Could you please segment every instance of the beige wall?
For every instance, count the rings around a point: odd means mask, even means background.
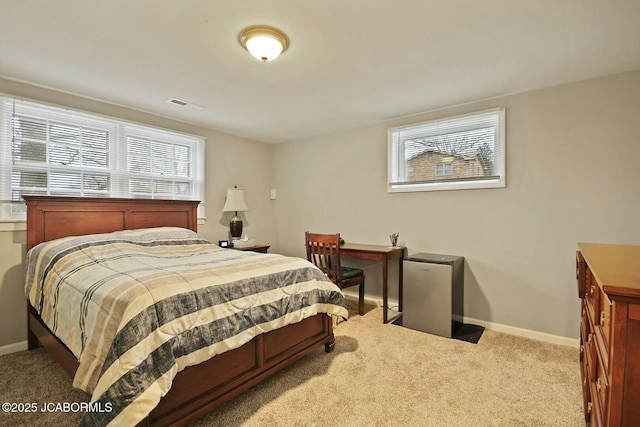
[[[427,252],[460,255],[466,257],[465,317],[572,338],[578,337],[579,311],[574,269],[575,244],[580,241],[640,244],[640,84],[640,71],[628,73],[421,114],[345,132],[274,146],[272,161],[272,184],[279,193],[274,205],[277,250],[286,254],[304,256],[303,241],[304,231],[341,232],[346,241],[387,245],[389,233],[399,232],[410,253]],[[507,188],[499,189],[404,193],[386,193],[387,149],[387,128],[491,108],[506,106]],[[369,297],[378,298],[381,293],[380,265],[363,264],[367,277],[366,291]]]
[[[304,256],[304,231],[341,232],[347,241],[387,245],[389,233],[398,231],[409,253],[432,252],[466,256],[465,313],[467,317],[573,338],[577,337],[579,312],[573,262],[577,241],[640,244],[640,227],[637,217],[640,210],[640,71],[629,73],[426,113],[326,136],[271,146],[135,111],[0,79],[0,92],[205,136],[206,142],[206,224],[199,228],[202,235],[214,241],[227,238],[228,218],[221,213],[226,188],[235,185],[245,188],[250,212],[244,213],[245,231],[258,241],[271,244],[275,253]],[[507,108],[507,188],[501,189],[387,194],[386,189],[387,128],[499,106]],[[26,340],[25,304],[22,290],[25,237],[24,231],[0,231],[0,348]],[[380,265],[356,262],[366,270],[368,297],[378,298],[381,293]],[[269,200],[269,188],[277,188],[277,200]]]
[[[265,144],[240,138],[128,109],[18,83],[0,79],[0,93],[78,109],[206,137],[205,155],[206,191],[205,196],[207,221],[199,227],[199,233],[214,242],[228,238],[228,222],[231,215],[221,213],[227,188],[235,185],[246,190],[246,198],[250,211],[243,213],[246,233],[260,241],[268,242],[276,239],[272,229],[271,203],[269,196],[270,147]],[[0,348],[26,340],[26,305],[23,289],[23,261],[27,234],[23,231],[0,231]],[[24,224],[10,225],[24,229]]]

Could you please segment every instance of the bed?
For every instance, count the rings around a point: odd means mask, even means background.
[[[44,347],[74,379],[74,383],[95,392],[83,422],[88,425],[113,424],[126,425],[183,425],[244,391],[321,346],[330,353],[335,345],[331,316],[347,317],[342,294],[329,280],[301,265],[305,260],[271,254],[261,254],[219,248],[196,236],[198,201],[179,201],[25,196],[27,207],[27,259],[39,260],[27,264],[28,348]],[[115,271],[120,252],[129,247],[134,247],[134,254],[125,257],[142,257],[143,268],[132,268],[125,273],[134,278],[135,286],[125,288],[130,301],[140,301],[128,293],[146,280],[136,276],[138,270],[146,270],[149,264],[160,263],[162,271],[168,264],[184,265],[191,264],[202,270],[204,264],[221,265],[215,272],[196,274],[186,270],[172,271],[169,275],[179,277],[179,285],[159,286],[159,279],[146,286],[153,302],[152,310],[128,307],[122,310],[108,309],[121,314],[119,327],[96,328],[103,323],[104,307],[91,310],[74,299],[73,292],[56,289],[45,297],[42,289],[33,289],[35,272],[46,272],[52,277],[50,265],[65,267],[74,274],[56,272],[55,286],[62,284],[74,290],[89,280],[77,273],[93,262],[105,271]],[[222,325],[221,320],[201,322],[202,311],[235,310],[233,316],[247,316],[252,307],[236,307],[242,298],[259,299],[264,297],[234,297],[207,307],[202,301],[222,288],[225,295],[240,292],[232,283],[244,283],[243,287],[269,286],[269,295],[282,294],[283,298],[268,306],[290,307],[292,301],[305,300],[303,306],[274,318],[247,321],[250,326],[241,328],[227,319],[220,330],[237,329],[242,332],[213,340],[210,325]],[[164,309],[177,323],[153,320],[166,328],[149,328],[154,333],[159,330],[170,337],[154,346],[145,362],[150,366],[130,368],[132,357],[148,338],[132,343],[141,326],[122,328],[144,311],[162,314]],[[60,305],[70,301],[82,307],[82,322],[93,325],[71,331],[62,326],[67,310],[57,310],[54,316],[44,308],[55,300]],[[107,340],[112,332],[118,343],[128,343],[124,350],[113,351],[114,347],[100,342],[108,351],[107,356],[92,355],[93,366],[88,369],[84,349],[97,347],[89,343]],[[170,314],[166,307],[174,307],[177,312],[187,309],[175,303],[182,300],[198,301],[197,317]],[[157,380],[132,394],[127,390],[120,398],[121,378],[129,378],[129,369],[136,372],[126,384],[147,384],[146,375]],[[194,351],[183,336],[198,334],[190,328],[196,323],[207,333],[197,338],[200,342]],[[141,246],[153,246],[164,258],[152,262],[147,252],[137,253]],[[307,281],[319,287],[300,296],[290,289],[308,286]],[[247,272],[254,264],[262,273],[254,284]],[[285,283],[270,270],[273,266],[294,281]],[[90,339],[83,335],[94,327],[102,332]],[[65,253],[65,258],[56,256],[43,262],[42,256]],[[236,275],[233,280],[223,278],[222,270]],[[171,363],[159,349],[170,349]],[[106,260],[91,261],[96,256],[107,254]],[[182,318],[187,319],[188,327],[179,326]],[[206,284],[204,276],[214,281],[215,286]],[[163,290],[153,295],[153,285]],[[191,276],[200,278],[184,285]],[[91,281],[92,289],[102,289]],[[123,281],[119,270],[116,281]],[[170,299],[164,292],[171,292]]]

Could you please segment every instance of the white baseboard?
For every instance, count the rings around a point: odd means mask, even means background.
[[[464,317],[464,323],[482,326],[487,329],[511,335],[519,336],[544,342],[577,348],[579,347],[579,340],[577,339],[554,335],[546,333],[511,326],[467,317]],[[365,303],[378,306],[382,306],[382,299],[367,298],[365,295]],[[357,294],[349,294],[345,293],[346,298],[357,301]],[[389,300],[389,307],[397,307],[397,301]]]
[[[7,345],[3,346],[0,346],[0,356],[14,353],[27,350],[28,349],[28,345],[27,341],[22,341],[24,342],[20,342]]]
[[[519,336],[535,340],[566,346],[578,348],[579,346],[579,340],[572,338],[554,335],[537,331],[520,328],[502,324],[464,317],[464,323],[472,324],[485,327],[487,329],[511,335]]]

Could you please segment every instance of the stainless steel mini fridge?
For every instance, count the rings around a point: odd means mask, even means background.
[[[403,302],[402,325],[409,328],[433,334],[451,338],[463,324],[464,310],[464,257],[438,254],[420,253],[405,258],[403,262]]]

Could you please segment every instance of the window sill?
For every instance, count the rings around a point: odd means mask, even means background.
[[[435,191],[481,189],[498,188],[506,188],[506,181],[503,177],[499,179],[491,180],[465,181],[427,184],[402,184],[400,185],[388,184],[387,193],[404,192]]]

